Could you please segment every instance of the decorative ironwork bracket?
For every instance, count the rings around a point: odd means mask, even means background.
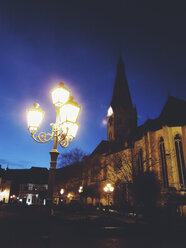
[[[32,136],[32,137],[36,142],[41,143],[46,143],[53,139],[54,135],[54,132],[51,133],[53,134],[47,133],[42,132],[40,133],[36,136],[34,135],[37,133],[33,133]]]

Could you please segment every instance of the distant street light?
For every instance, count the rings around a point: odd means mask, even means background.
[[[40,107],[39,109],[39,104],[35,103],[34,106],[27,110],[27,114],[28,130],[30,131],[32,138],[36,141],[40,143],[45,143],[53,139],[53,148],[50,153],[51,157],[48,184],[48,202],[53,203],[53,194],[55,178],[55,171],[57,162],[57,158],[59,154],[57,150],[57,145],[58,141],[63,148],[66,148],[73,139],[75,138],[79,125],[76,123],[80,112],[81,107],[75,102],[72,96],[70,96],[70,91],[66,88],[65,88],[63,83],[59,83],[58,87],[51,91],[53,104],[56,109],[56,122],[50,124],[52,127],[52,132],[48,133],[40,132],[37,136],[36,134],[38,131],[42,121],[44,117],[44,112]]]
[[[67,197],[70,201],[71,200],[73,195],[70,193],[68,193]]]
[[[110,195],[114,190],[114,186],[113,188],[109,182],[104,188],[104,191],[107,193],[108,197],[108,208],[110,205]]]
[[[63,195],[64,194],[64,190],[63,187],[60,191],[60,194]]]
[[[78,190],[79,193],[82,193],[83,191],[83,186],[80,186]]]

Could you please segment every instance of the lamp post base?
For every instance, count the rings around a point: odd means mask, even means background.
[[[59,154],[60,153],[56,150],[58,149],[53,149],[50,153],[51,158],[49,174],[48,181],[48,191],[47,204],[50,210],[50,214],[52,215],[53,205],[53,197],[55,182],[55,174],[56,170],[57,158]]]

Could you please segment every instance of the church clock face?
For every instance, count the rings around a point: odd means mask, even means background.
[[[109,117],[113,115],[113,110],[111,106],[110,106],[107,113],[107,117]]]

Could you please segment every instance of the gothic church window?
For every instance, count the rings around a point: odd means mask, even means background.
[[[166,158],[165,149],[164,140],[162,136],[160,139],[160,151],[161,159],[162,171],[163,185],[166,189],[169,186],[168,181],[167,165]]]
[[[178,134],[175,137],[174,142],[175,140],[175,144],[176,154],[177,162],[179,177],[180,183],[180,187],[186,187],[186,182],[185,163],[184,159],[182,143],[181,138]]]
[[[144,168],[143,167],[143,152],[141,148],[140,151],[138,153],[138,168],[139,172],[143,172]]]

